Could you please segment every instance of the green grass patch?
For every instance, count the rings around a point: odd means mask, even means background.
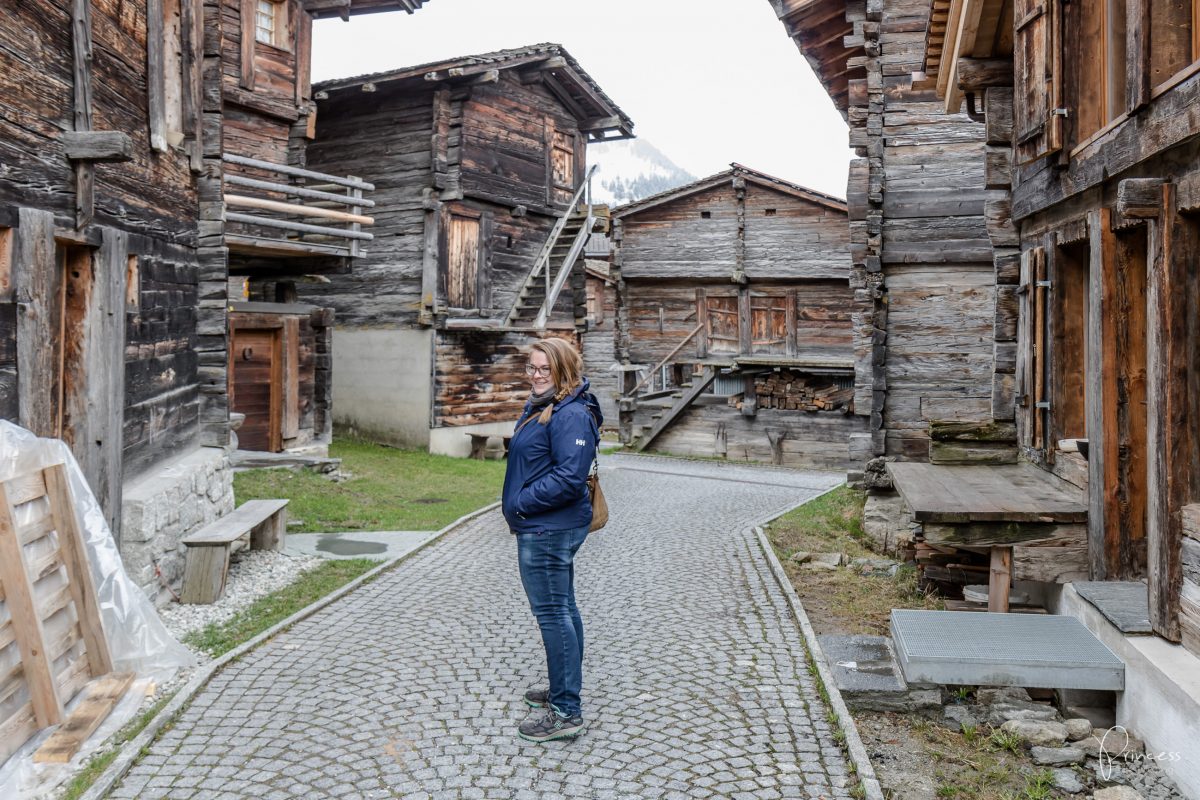
[[[256,601],[229,620],[209,625],[184,637],[184,642],[217,657],[249,640],[295,613],[358,577],[380,563],[370,559],[326,560],[313,569],[304,573],[293,583]]]
[[[798,551],[817,552],[842,552],[851,557],[872,556],[868,544],[869,540],[862,527],[862,512],[866,493],[844,485],[795,509],[772,522],[768,527],[769,537],[783,559]]]
[[[413,450],[402,450],[354,440],[338,439],[330,447],[330,456],[342,459],[342,470],[352,477],[339,483],[309,470],[264,469],[241,472],[234,476],[234,492],[239,503],[252,499],[288,498],[291,502],[288,508],[289,518],[302,524],[289,527],[289,532],[321,532],[403,530],[438,530],[465,515],[500,498],[506,462],[446,457]]]
[[[60,800],[76,800],[83,795],[118,756],[123,746],[137,736],[174,696],[175,691],[158,699],[153,705],[130,721],[117,732],[109,743],[109,749],[95,755],[88,762],[67,784]]]

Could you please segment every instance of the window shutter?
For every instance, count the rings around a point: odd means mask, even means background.
[[[1014,0],[1015,33],[1014,46],[1014,64],[1017,82],[1014,113],[1014,134],[1018,163],[1025,164],[1059,150],[1063,146],[1062,71],[1060,61],[1061,8],[1058,0]]]
[[[1017,373],[1019,382],[1017,393],[1018,418],[1021,423],[1021,444],[1038,450],[1045,447],[1047,414],[1045,407],[1039,407],[1038,403],[1045,403],[1048,397],[1045,383],[1048,345],[1046,338],[1047,295],[1046,290],[1047,261],[1045,247],[1038,246],[1022,253],[1020,296],[1020,314]]]

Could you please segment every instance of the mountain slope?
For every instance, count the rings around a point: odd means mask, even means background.
[[[694,181],[696,177],[680,167],[646,140],[635,139],[588,145],[589,163],[598,166],[592,185],[593,201],[613,206],[625,204]]]

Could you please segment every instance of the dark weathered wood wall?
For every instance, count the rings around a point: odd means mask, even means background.
[[[600,402],[606,425],[616,427],[618,418],[616,402],[614,396],[620,389],[620,373],[610,368],[617,362],[615,346],[616,294],[614,285],[598,277],[588,276],[587,280],[589,296],[594,296],[597,309],[597,315],[588,314],[587,329],[582,336],[582,352],[586,374],[591,382],[593,392]]]
[[[478,331],[440,331],[436,334],[434,368],[433,427],[462,426],[493,422],[516,421],[529,395],[530,383],[524,372],[529,346],[545,336],[556,336],[578,344],[578,338],[573,330],[559,332],[547,331],[545,335],[518,332],[502,333]]]
[[[0,226],[17,226],[17,207],[54,214],[50,235],[92,252],[98,275],[112,281],[116,272],[129,278],[123,311],[124,373],[88,374],[81,363],[72,368],[68,380],[87,380],[87,386],[73,389],[98,393],[124,406],[113,410],[126,479],[197,443],[199,384],[195,351],[197,292],[197,191],[186,149],[152,150],[147,70],[146,4],[101,2],[90,3],[92,52],[90,117],[92,130],[122,131],[130,138],[132,159],[122,163],[101,163],[94,166],[95,215],[90,226],[75,234],[75,178],[62,143],[62,134],[77,127],[70,2],[61,2],[23,3],[8,9],[0,32],[0,50],[6,53],[0,75],[0,160],[5,166],[0,182]],[[9,294],[0,308],[13,309],[12,302],[50,285],[6,285]],[[112,521],[119,515],[119,494],[96,487]],[[28,230],[12,230],[8,235],[29,245],[40,236],[30,215]],[[4,326],[5,353],[19,349],[15,326]],[[27,261],[29,250],[21,249],[19,269],[29,280],[39,264]],[[21,418],[11,393],[2,412],[9,420]],[[89,467],[89,478],[118,486],[122,476],[99,476]],[[10,378],[17,365],[14,358],[3,363]],[[48,345],[30,342],[25,349],[31,353]],[[56,245],[50,239],[45,246],[52,256]],[[52,382],[52,374],[37,379]]]
[[[850,214],[851,252],[855,266],[850,280],[863,307],[855,323],[856,377],[856,413],[870,415],[870,432],[854,438],[852,456],[857,463],[885,454],[917,459],[927,458],[929,419],[992,419],[994,330],[996,326],[995,267],[985,219],[984,130],[964,114],[945,115],[933,91],[912,90],[910,73],[921,70],[929,3],[922,0],[895,0],[870,13],[851,3],[847,13],[858,39],[866,42],[866,78],[850,82],[848,120],[851,126],[850,143],[864,154],[851,164],[847,193]]]

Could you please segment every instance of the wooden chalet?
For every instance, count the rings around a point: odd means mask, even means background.
[[[613,210],[613,275],[617,282],[616,354],[623,371],[620,417],[622,441],[641,449],[801,466],[845,469],[848,462],[847,437],[866,428],[864,419],[853,414],[853,334],[854,294],[849,285],[848,231],[845,202],[734,163],[730,170]]]
[[[1007,575],[1041,580],[1047,609],[1077,617],[1125,663],[1125,690],[1116,694],[1116,721],[1146,739],[1148,751],[1178,754],[1159,763],[1187,796],[1200,795],[1200,751],[1194,728],[1200,713],[1200,379],[1200,312],[1200,123],[1194,114],[1200,92],[1200,7],[1196,3],[1008,0],[872,0],[847,13],[846,63],[867,67],[864,95],[869,147],[874,109],[883,111],[882,181],[867,184],[869,206],[880,188],[885,273],[893,179],[888,131],[894,97],[921,96],[923,125],[955,131],[970,195],[980,195],[995,272],[994,396],[989,425],[934,424],[934,435],[949,433],[958,452],[996,460],[1007,446],[980,440],[1014,440],[1021,463],[1003,467],[893,464],[890,471],[909,508],[936,544],[991,552],[993,608],[1006,608]],[[1029,554],[1052,553],[1065,568],[1032,568]],[[883,364],[893,362],[890,320],[897,312],[895,292],[890,292],[889,331]],[[799,4],[775,4],[786,23]],[[903,64],[897,54],[896,35],[910,43]],[[938,158],[930,153],[924,168],[937,168]],[[868,181],[877,174],[868,151]],[[849,81],[853,126],[855,82]]]
[[[132,577],[153,594],[182,570],[181,537],[234,505],[225,448],[230,444],[229,408],[241,409],[251,389],[231,392],[230,378],[260,354],[259,344],[240,341],[238,314],[232,314],[236,348],[229,348],[230,301],[229,274],[305,275],[346,269],[365,233],[366,182],[303,170],[303,146],[312,129],[308,82],[312,16],[419,7],[421,0],[137,0],[117,5],[71,0],[9,5],[0,26],[0,95],[0,341],[0,414],[41,435],[59,437],[70,443],[118,538]],[[280,405],[268,411],[303,428],[322,429],[322,380],[318,331],[329,321],[314,309],[247,308],[248,313],[278,313],[283,322],[271,344]],[[284,353],[299,345],[289,368]]]
[[[562,336],[577,342],[585,324],[584,247],[599,218],[589,199],[586,151],[588,141],[632,137],[632,123],[561,45],[542,44],[322,83],[317,88],[317,138],[308,148],[309,166],[332,173],[375,175],[374,240],[349,274],[298,287],[300,299],[331,307],[337,316],[333,338],[338,424],[378,440],[427,447],[436,452],[467,455],[471,434],[508,434],[528,394],[524,347],[544,336]]]

